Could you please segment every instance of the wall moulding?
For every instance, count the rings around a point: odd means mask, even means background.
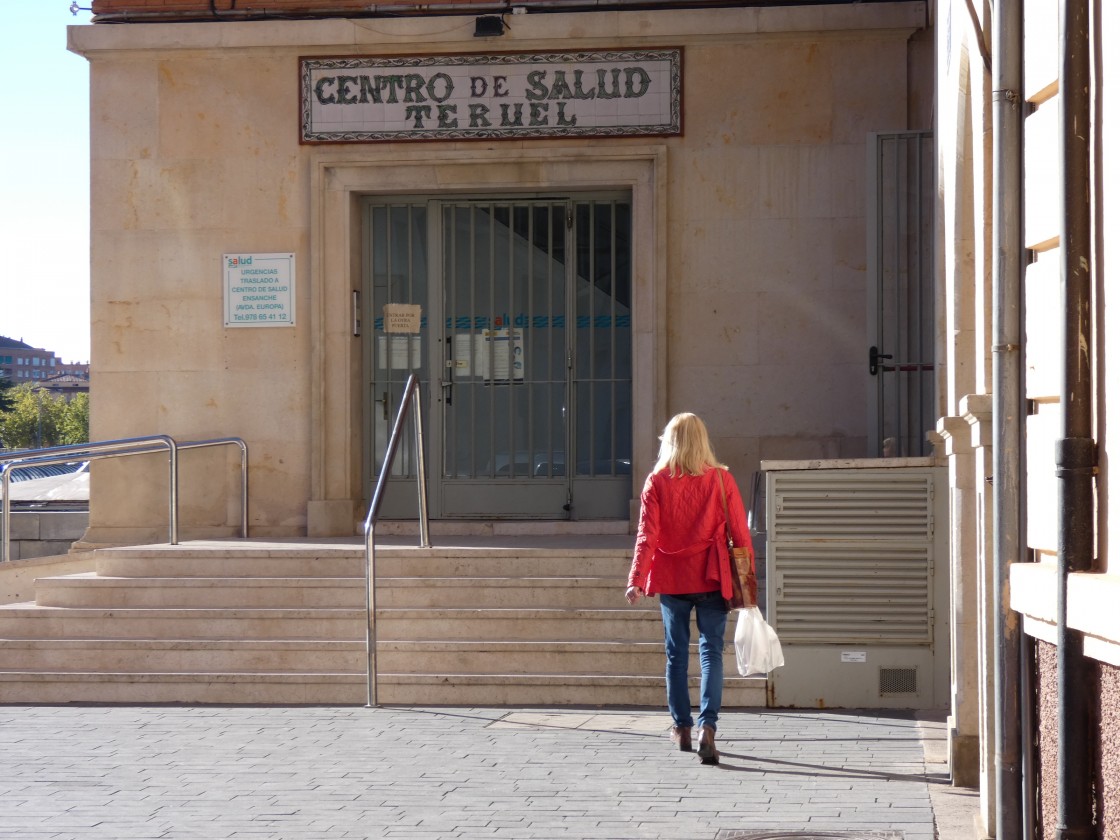
[[[360,198],[372,195],[444,195],[485,192],[508,193],[545,190],[569,193],[604,189],[629,191],[633,200],[633,262],[634,320],[633,337],[634,451],[655,452],[656,437],[665,414],[666,394],[667,171],[667,150],[662,146],[581,149],[540,147],[514,148],[507,145],[497,149],[439,151],[398,149],[385,156],[367,150],[332,150],[317,156],[312,165],[311,270],[311,490],[308,518],[308,536],[338,535],[343,522],[355,523],[364,494],[360,465],[360,341],[351,337],[350,290],[361,289]],[[634,495],[639,494],[642,476],[635,476]]]

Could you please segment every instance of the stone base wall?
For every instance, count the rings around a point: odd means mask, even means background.
[[[68,554],[73,543],[82,538],[88,526],[89,516],[88,511],[26,511],[11,513],[12,531],[10,545],[10,559],[14,561],[42,557]]]
[[[1099,699],[1095,710],[1095,737],[1091,747],[1095,754],[1091,757],[1095,770],[1097,833],[1098,840],[1120,840],[1120,667],[1104,663],[1094,663],[1089,691]],[[1038,690],[1038,743],[1039,755],[1037,784],[1040,808],[1040,837],[1054,837],[1056,832],[1058,800],[1057,780],[1058,776],[1058,710],[1057,649],[1052,644],[1037,642]]]

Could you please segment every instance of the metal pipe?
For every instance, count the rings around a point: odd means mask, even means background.
[[[376,622],[376,556],[374,536],[375,524],[392,463],[398,448],[403,428],[410,406],[415,406],[416,416],[418,458],[417,462],[421,547],[430,547],[426,497],[426,482],[423,470],[423,454],[418,381],[413,373],[407,380],[400,404],[386,448],[384,460],[363,526],[365,550],[366,602],[367,707],[378,706],[376,650],[377,641]]]
[[[418,481],[418,499],[420,522],[420,546],[424,548],[431,547],[427,499],[423,428],[421,420],[420,390],[417,386],[412,393],[416,450]]]
[[[247,444],[241,438],[231,437],[197,441],[192,441],[178,444],[178,450],[183,450],[212,447],[227,445],[237,445],[240,450],[240,463],[241,485],[240,491],[241,503],[241,518],[240,529],[242,538],[248,538],[248,451]]]
[[[992,174],[993,262],[992,304],[993,320],[993,561],[990,569],[992,598],[994,673],[994,758],[997,840],[1021,840],[1024,816],[1021,735],[1022,722],[1020,649],[1021,617],[1010,605],[1010,567],[1023,558],[1021,512],[1023,475],[1024,375],[1022,338],[1023,250],[1023,114],[1022,109],[1023,65],[1023,0],[1002,0],[996,4],[993,31],[993,170]]]
[[[0,472],[3,476],[0,491],[4,494],[0,508],[0,529],[3,535],[0,541],[0,561],[7,562],[10,558],[10,473],[16,470],[83,460],[95,460],[133,455],[153,454],[166,450],[169,454],[169,540],[172,545],[178,544],[178,454],[180,450],[229,445],[237,445],[241,452],[241,537],[248,538],[248,447],[241,438],[226,438],[178,443],[169,435],[152,436],[72,445],[0,455]]]
[[[169,499],[172,515],[170,525],[171,544],[177,544],[177,512],[178,496],[175,481],[177,473],[177,455],[174,440],[165,434],[140,438],[123,439],[87,444],[78,444],[8,455],[0,457],[3,475],[0,487],[3,497],[0,507],[0,522],[3,528],[3,533],[0,539],[0,562],[10,562],[10,474],[17,470],[39,465],[66,463],[78,460],[93,460],[139,454],[149,454],[168,448],[171,474],[170,478]]]
[[[1082,649],[1082,635],[1068,626],[1068,575],[1091,570],[1094,552],[1093,485],[1097,446],[1092,437],[1091,326],[1091,252],[1092,238],[1090,192],[1090,87],[1089,10],[1087,0],[1063,0],[1060,4],[1061,192],[1061,245],[1062,331],[1061,432],[1056,448],[1059,509],[1057,564],[1058,793],[1056,837],[1060,840],[1080,840],[1094,836],[1090,735],[1090,668]]]

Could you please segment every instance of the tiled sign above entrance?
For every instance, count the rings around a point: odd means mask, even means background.
[[[301,141],[307,143],[374,142],[417,140],[516,139],[531,137],[565,137],[674,135],[682,133],[680,49],[632,51],[566,52],[379,58],[301,58]]]

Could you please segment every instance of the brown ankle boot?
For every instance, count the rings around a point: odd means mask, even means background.
[[[701,732],[698,750],[698,755],[702,764],[706,764],[719,765],[719,753],[715,745],[716,729],[706,725],[701,727]]]
[[[692,747],[691,728],[682,726],[672,726],[670,736],[673,743],[678,745],[679,751],[692,752]]]

